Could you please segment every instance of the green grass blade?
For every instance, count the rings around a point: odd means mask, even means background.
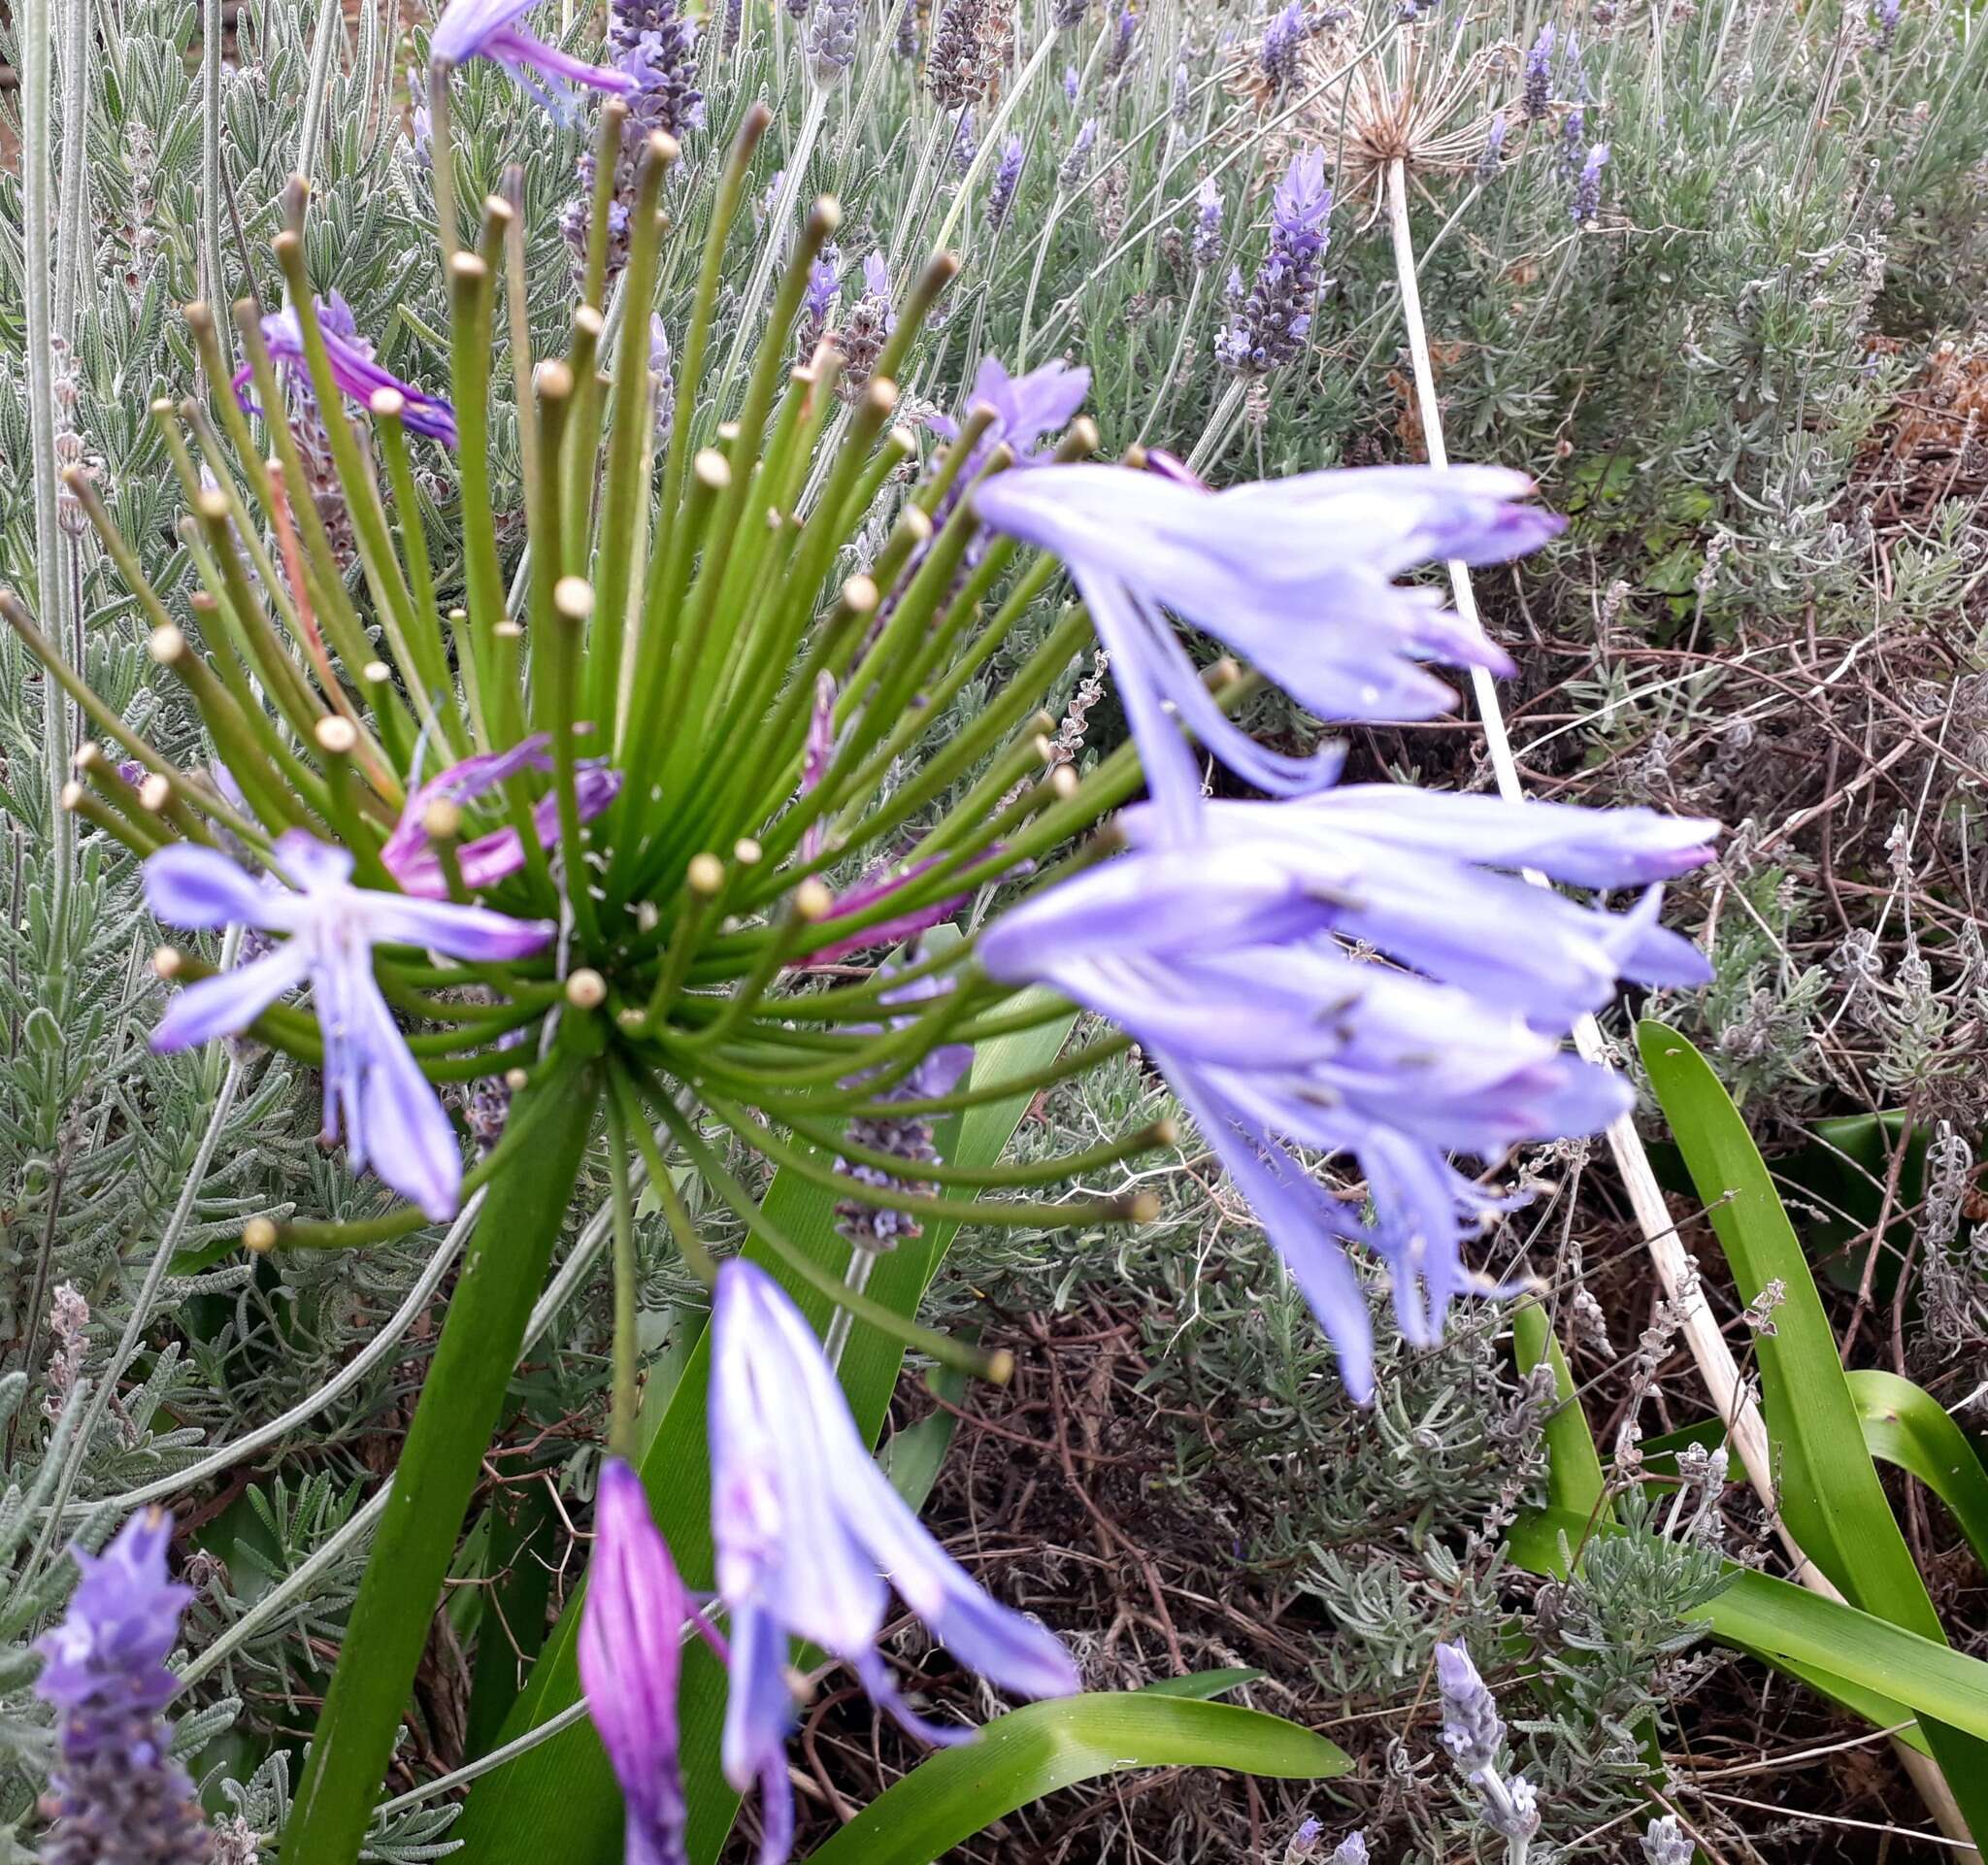
[[[617,1865],[621,1857],[621,1801],[593,1729],[582,1721],[476,1783],[454,1832],[478,1865],[541,1865],[549,1857],[568,1865]],[[643,1460],[652,1510],[689,1584],[712,1585],[705,1405],[709,1341],[699,1341]],[[703,1865],[715,1858],[736,1815],[738,1797],[723,1781],[716,1762],[725,1682],[722,1670],[700,1645],[686,1651],[679,1700],[683,1770],[691,1812],[690,1855]],[[503,1731],[509,1742],[578,1701],[577,1638],[582,1588],[571,1598]],[[875,1443],[903,1361],[901,1345],[859,1323],[851,1330],[840,1373],[859,1429]],[[840,1273],[848,1249],[836,1232],[832,1195],[783,1171],[769,1187],[764,1212],[796,1246]],[[939,1136],[942,1154],[963,1165],[991,1166],[1006,1149],[1033,1097],[1029,1089],[968,1111]],[[878,1260],[867,1292],[903,1315],[913,1314],[957,1226],[933,1222],[922,1238]],[[1074,1016],[988,1043],[975,1056],[974,1081],[1024,1080],[1056,1056],[1074,1024]],[[808,1288],[786,1282],[787,1290],[818,1329],[826,1324],[826,1305]],[[750,1246],[746,1253],[778,1277],[779,1266]]]
[[[929,1865],[984,1826],[1057,1789],[1103,1775],[1148,1767],[1221,1767],[1272,1779],[1321,1780],[1347,1772],[1351,1761],[1336,1745],[1291,1722],[1244,1708],[1143,1692],[1087,1695],[1029,1706],[994,1719],[974,1744],[937,1752],[893,1785],[812,1855],[812,1865]]]

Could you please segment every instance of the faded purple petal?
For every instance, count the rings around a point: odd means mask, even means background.
[[[374,360],[370,346],[357,338],[348,308],[334,294],[333,302],[317,301],[318,321],[333,377],[344,395],[362,406],[368,406],[374,393],[382,388],[396,389],[406,400],[402,419],[408,430],[453,447],[457,444],[456,424],[450,404],[399,378]],[[309,379],[302,334],[293,307],[264,316],[261,328],[265,346],[280,371],[288,370],[308,386]],[[237,373],[233,384],[245,410],[261,413],[246,394],[250,373],[246,367]]]

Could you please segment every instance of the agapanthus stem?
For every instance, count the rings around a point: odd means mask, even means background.
[[[846,1306],[838,1306],[832,1314],[822,1346],[823,1356],[832,1371],[839,1372],[844,1351],[850,1334],[852,1318],[851,1311]],[[844,1287],[851,1293],[860,1296],[865,1292],[878,1258],[877,1252],[861,1246],[854,1246],[844,1275]],[[902,1161],[893,1161],[892,1165],[901,1169]]]
[[[581,303],[599,312],[604,310],[608,269],[611,215],[614,199],[617,167],[624,127],[629,114],[628,105],[621,98],[611,96],[602,101],[593,160],[593,180],[587,226],[587,246],[580,285]]]
[[[401,548],[407,566],[414,615],[407,646],[414,665],[402,671],[416,687],[416,710],[424,720],[431,720],[458,760],[470,755],[471,740],[452,696],[446,652],[437,616],[437,600],[421,503],[414,479],[403,416],[405,398],[396,390],[384,387],[374,394],[370,409],[399,519]]]
[[[432,58],[428,76],[428,101],[430,117],[430,171],[445,284],[452,278],[452,264],[461,247],[455,196],[455,175],[449,81],[452,67],[447,58]]]
[[[611,1453],[632,1463],[639,1457],[639,1352],[638,1266],[635,1236],[629,1151],[629,1123],[624,1113],[622,1085],[617,1071],[611,1073],[608,1102],[610,1181],[613,1248],[613,1311],[612,1408],[608,1442]]]
[[[716,1267],[677,1189],[647,1119],[642,1116],[641,1098],[630,1077],[620,1066],[610,1064],[610,1086],[626,1131],[632,1135],[645,1160],[649,1184],[654,1188],[686,1267],[709,1290],[716,1281]]]
[[[567,1207],[590,1128],[599,1084],[593,1069],[560,1068],[531,1092],[549,1103],[532,1169],[508,1179],[505,1196],[488,1200],[471,1241],[353,1607],[285,1835],[286,1848],[317,1865],[349,1865],[357,1859],[428,1634],[432,1614]]]

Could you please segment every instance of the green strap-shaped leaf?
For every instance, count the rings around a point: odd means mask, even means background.
[[[620,1797],[594,1730],[583,1720],[475,1783],[455,1832],[479,1865],[618,1865],[622,1855]],[[657,1519],[690,1586],[712,1586],[706,1412],[709,1339],[699,1341],[641,1466]],[[717,1767],[726,1678],[720,1667],[700,1644],[686,1650],[679,1698],[683,1772],[690,1809],[690,1853],[702,1865],[715,1858],[736,1815],[738,1800]],[[578,1701],[577,1637],[583,1591],[575,1591],[503,1731],[510,1742]],[[782,1170],[768,1188],[764,1214],[799,1249],[840,1273],[847,1259],[847,1245],[836,1232],[832,1194]],[[900,1343],[859,1323],[849,1335],[839,1373],[860,1431],[875,1444],[903,1360]],[[913,1315],[957,1225],[934,1222],[924,1236],[878,1260],[866,1292],[902,1315]],[[1030,1086],[1011,1097],[971,1109],[939,1137],[942,1153],[958,1164],[981,1168],[999,1160],[1033,1097]],[[1057,1055],[1075,1020],[1073,1016],[983,1045],[976,1054],[973,1079],[977,1084],[1028,1081]],[[754,1245],[746,1253],[779,1278],[817,1330],[827,1323],[826,1304]]]
[[[1029,1706],[994,1719],[969,1746],[938,1751],[894,1784],[810,1856],[813,1865],[928,1865],[989,1823],[1059,1788],[1107,1774],[1150,1767],[1219,1767],[1272,1779],[1320,1780],[1348,1771],[1350,1758],[1326,1739],[1284,1719],[1243,1708],[1147,1692],[1093,1694]]]
[[[1650,1079],[1734,1275],[1741,1299],[1751,1304],[1770,1282],[1779,1282],[1785,1294],[1774,1315],[1775,1331],[1757,1340],[1764,1415],[1774,1458],[1781,1514],[1799,1546],[1852,1604],[1928,1641],[1944,1641],[1944,1632],[1881,1486],[1828,1319],[1798,1239],[1743,1120],[1712,1070],[1685,1039],[1662,1024],[1644,1020],[1638,1041]],[[1977,1839],[1988,1834],[1988,1747],[1955,1737],[1936,1721],[1925,1724],[1925,1736]]]
[[[1595,1442],[1575,1393],[1570,1370],[1542,1304],[1531,1299],[1512,1310],[1513,1356],[1520,1375],[1530,1373],[1543,1360],[1551,1367],[1558,1405],[1546,1422],[1543,1434],[1548,1461],[1548,1499],[1552,1506],[1585,1517],[1602,1512],[1606,1490],[1605,1473]]]
[[[1875,1455],[1915,1476],[1931,1489],[1947,1508],[1983,1568],[1988,1570],[1988,1472],[1966,1433],[1933,1396],[1914,1382],[1880,1369],[1857,1369],[1846,1375],[1869,1449]]]

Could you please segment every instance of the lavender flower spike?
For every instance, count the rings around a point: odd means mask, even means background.
[[[263,956],[185,987],[152,1032],[153,1049],[170,1052],[243,1030],[286,991],[308,981],[324,1044],[325,1133],[334,1140],[343,1131],[354,1170],[367,1167],[436,1221],[451,1216],[459,1206],[462,1165],[454,1130],[400,1032],[372,973],[372,946],[408,943],[464,959],[506,960],[540,950],[557,930],[550,922],[522,922],[491,910],[357,888],[350,884],[352,856],[295,829],[278,838],[275,855],[291,887],[264,887],[216,850],[182,842],[149,856],[144,871],[148,905],[166,923],[198,930],[246,925],[287,936]]]
[[[35,1683],[36,1693],[57,1712],[60,1760],[52,1785],[60,1813],[40,1855],[50,1865],[93,1865],[94,1860],[144,1860],[146,1865],[207,1865],[211,1840],[189,1777],[168,1754],[168,1732],[160,1714],[179,1686],[167,1664],[191,1589],[166,1578],[172,1517],[153,1508],[131,1520],[100,1555],[71,1550],[82,1576],[63,1620],[36,1644],[46,1662]]]
[[[1482,1797],[1485,1822],[1508,1841],[1508,1865],[1521,1865],[1541,1823],[1536,1791],[1522,1775],[1504,1776],[1498,1760],[1507,1731],[1494,1699],[1466,1649],[1459,1644],[1439,1643],[1434,1649],[1443,1712],[1442,1741],[1457,1769]]]
[[[757,1778],[766,1798],[763,1865],[785,1859],[794,1817],[782,1754],[794,1709],[785,1679],[789,1636],[800,1636],[849,1664],[876,1703],[921,1739],[946,1744],[970,1739],[973,1731],[925,1724],[901,1700],[876,1645],[891,1587],[959,1661],[1003,1688],[1033,1698],[1077,1689],[1077,1670],[1059,1641],[1040,1624],[991,1601],[935,1542],[871,1458],[810,1325],[773,1279],[746,1259],[732,1259],[719,1270],[714,1301],[710,1420],[716,1582],[730,1617],[732,1671],[722,1747],[726,1779],[741,1791]]]
[[[1418,664],[1426,658],[1510,672],[1508,657],[1486,635],[1444,609],[1434,589],[1397,587],[1395,577],[1429,560],[1508,561],[1558,534],[1560,518],[1518,502],[1531,487],[1524,476],[1490,467],[1357,469],[1316,472],[1209,494],[1120,466],[1082,464],[1000,476],[974,492],[978,515],[989,526],[1059,554],[1069,566],[1112,662],[1154,794],[1183,827],[1199,806],[1200,775],[1179,729],[1183,722],[1220,761],[1271,795],[1302,794],[1330,780],[1331,763],[1277,755],[1258,747],[1220,714],[1162,612],[1162,605],[1219,638],[1322,717],[1422,718],[1444,710],[1454,694]]]
[[[381,849],[381,861],[405,892],[434,900],[447,899],[447,882],[424,821],[429,807],[439,801],[466,804],[527,769],[549,771],[553,765],[548,733],[527,737],[509,751],[477,755],[457,763],[410,792],[401,818]],[[505,826],[462,842],[457,851],[462,880],[472,892],[486,888],[524,868],[525,854],[515,826]],[[577,766],[575,787],[580,821],[589,822],[604,812],[620,789],[621,776],[597,759]],[[561,829],[556,796],[541,797],[532,811],[538,841],[547,851],[556,846]]]
[[[358,336],[351,312],[340,293],[316,300],[318,321],[335,382],[347,398],[364,407],[381,388],[393,388],[405,398],[403,421],[408,430],[454,448],[458,437],[453,411],[448,401],[428,394],[393,375],[374,359],[372,345]],[[262,317],[260,334],[279,373],[296,376],[308,388],[309,379],[302,334],[294,308],[289,307]],[[253,415],[262,413],[246,394],[251,372],[246,364],[234,377],[231,384],[243,408]]]
[[[686,1808],[679,1762],[678,1688],[683,1629],[690,1611],[687,1595],[663,1537],[652,1521],[641,1478],[629,1464],[614,1457],[604,1463],[599,1487],[595,1544],[578,1645],[578,1665],[588,1707],[625,1800],[625,1865],[681,1865],[686,1858]]]
[[[487,57],[503,66],[516,83],[555,115],[562,113],[575,84],[625,97],[638,88],[639,78],[627,71],[593,66],[543,42],[517,22],[531,8],[535,0],[449,0],[430,41],[431,58],[457,68],[478,56]],[[548,80],[557,96],[549,95],[526,74],[528,64]]]
[[[1274,195],[1272,245],[1248,296],[1234,321],[1216,339],[1216,357],[1232,371],[1252,376],[1279,368],[1297,357],[1309,333],[1312,304],[1318,288],[1318,270],[1327,241],[1326,223],[1332,204],[1322,150],[1309,148],[1295,154]]]
[[[1011,209],[1024,163],[1024,146],[1019,135],[1011,135],[1003,148],[1000,161],[989,188],[986,210],[988,226],[998,231],[1005,223]]]
[[[1638,1843],[1647,1865],[1690,1865],[1696,1849],[1693,1841],[1681,1828],[1676,1815],[1667,1815],[1652,1820]]]

